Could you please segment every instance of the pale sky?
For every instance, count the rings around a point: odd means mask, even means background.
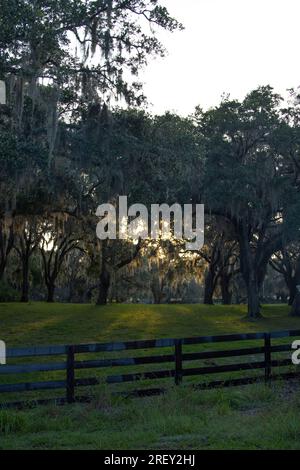
[[[171,14],[183,23],[186,29],[182,32],[168,33],[163,32],[158,34],[168,51],[168,57],[151,60],[147,68],[141,76],[148,100],[153,105],[148,109],[159,114],[169,110],[185,115],[192,113],[196,105],[200,104],[204,109],[218,104],[223,93],[229,93],[234,98],[243,98],[246,93],[260,85],[270,84],[276,91],[286,96],[286,89],[300,86],[300,0],[161,0],[161,4],[167,6]]]

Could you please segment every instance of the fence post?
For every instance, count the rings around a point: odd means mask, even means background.
[[[175,384],[178,385],[182,382],[182,340],[175,340]]]
[[[265,361],[265,382],[268,383],[271,379],[271,337],[270,333],[265,333],[264,337],[264,341]]]
[[[75,402],[75,378],[74,365],[74,361],[75,353],[74,355],[75,347],[73,346],[68,346],[67,351],[67,366],[66,395],[67,403],[71,404]]]

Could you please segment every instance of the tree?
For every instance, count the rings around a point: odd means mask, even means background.
[[[295,243],[283,248],[280,252],[275,253],[270,260],[270,264],[276,271],[282,275],[289,290],[289,305],[293,305],[297,292],[297,286],[300,285],[300,259],[299,246]]]
[[[241,272],[247,289],[248,299],[248,319],[260,318],[260,289],[271,255],[283,246],[283,229],[288,226],[289,213],[295,213],[295,205],[299,199],[297,194],[298,190],[294,177],[293,159],[297,154],[299,143],[299,127],[291,125],[287,117],[291,117],[291,112],[279,108],[281,98],[273,92],[270,87],[262,87],[248,94],[243,102],[225,99],[220,106],[205,113],[198,109],[196,116],[200,132],[206,144],[205,186],[203,187],[201,196],[207,206],[208,212],[226,218],[232,226],[239,246]]]
[[[93,255],[94,259],[97,263],[93,265],[98,269],[100,263],[100,275],[98,275],[98,282],[95,287],[98,288],[97,305],[106,305],[108,301],[109,293],[112,286],[112,281],[116,273],[133,262],[138,255],[142,245],[141,240],[135,245],[129,241],[117,240],[105,240],[98,243],[97,242],[98,248]]]
[[[184,198],[188,191],[184,179],[192,173],[191,164],[200,158],[195,127],[191,121],[171,114],[154,118],[145,112],[132,109],[109,112],[107,108],[102,106],[93,106],[88,111],[79,127],[77,136],[74,141],[73,158],[81,162],[80,173],[85,175],[84,193],[81,197],[79,210],[85,219],[85,226],[89,231],[89,237],[94,240],[96,222],[92,215],[100,202],[110,202],[114,204],[119,195],[130,195],[128,205],[141,201],[147,205],[164,201],[173,202]],[[132,241],[124,242],[117,240],[100,243],[99,252],[100,266],[99,282],[101,297],[97,302],[106,303],[112,277],[111,270],[119,269],[119,261],[110,262],[110,258],[115,253],[121,253],[125,260],[133,261],[132,252],[136,253]],[[78,157],[84,153],[88,155],[84,160]],[[98,258],[94,264],[98,263]]]
[[[29,265],[30,259],[33,253],[39,245],[41,239],[41,235],[39,231],[39,225],[36,219],[32,218],[25,221],[25,220],[21,218],[19,224],[15,230],[16,232],[14,247],[19,257],[21,263],[22,269],[22,281],[21,302],[29,302]]]
[[[238,251],[237,243],[234,239],[234,235],[232,229],[227,220],[221,217],[216,217],[207,215],[205,219],[205,242],[204,246],[198,253],[200,258],[204,260],[206,264],[204,286],[204,304],[212,305],[215,292],[218,286],[220,286],[223,302],[225,304],[230,304],[232,296],[231,283],[233,277],[238,271],[237,263],[238,259]],[[204,269],[200,263],[199,269]]]
[[[56,213],[89,217],[101,199],[94,205],[99,194],[106,194],[112,180],[116,178],[118,171],[117,154],[110,160],[109,141],[111,137],[107,125],[109,112],[105,103],[122,97],[129,103],[140,104],[144,99],[141,87],[137,80],[139,69],[144,66],[151,55],[164,55],[164,48],[154,33],[158,27],[172,32],[183,27],[155,0],[78,0],[52,0],[48,2],[23,0],[2,0],[0,15],[0,79],[5,79],[7,90],[7,106],[0,108],[0,160],[5,162],[1,169],[1,182],[0,218],[3,225],[7,225],[6,219],[16,215],[23,216],[25,224],[28,213],[44,217]],[[28,295],[28,268],[24,260],[30,259],[32,242],[31,231],[26,229],[18,238],[16,244],[24,270],[24,300]],[[103,262],[101,276],[103,286],[107,284],[107,273]],[[24,206],[24,194],[30,201],[31,210]],[[112,184],[109,196],[116,196],[116,187]],[[90,129],[95,132],[87,149],[86,143],[91,135]],[[105,170],[107,175],[112,175],[105,184]],[[94,190],[102,185],[101,191],[96,194]],[[3,258],[8,254],[4,246]],[[87,150],[91,150],[91,155],[87,155]]]
[[[14,237],[12,224],[11,224],[7,226],[3,221],[1,222],[0,220],[0,281],[2,280],[4,275],[9,256],[13,248],[14,242]]]
[[[198,255],[194,253],[185,252],[183,240],[176,240],[171,234],[169,238],[156,240],[147,240],[141,254],[141,262],[138,266],[139,272],[145,270],[147,273],[148,280],[154,303],[159,304],[163,302],[169,302],[174,298],[182,298],[187,284],[193,280],[201,281],[201,275],[198,264],[201,262]]]
[[[71,220],[66,220],[59,228],[56,220],[55,226],[48,221],[43,229],[43,234],[39,245],[39,249],[42,259],[44,278],[47,289],[47,302],[51,303],[54,301],[54,297],[56,282],[67,256],[74,250],[82,250],[78,236],[76,236],[76,230],[75,225]]]
[[[290,314],[291,316],[296,317],[300,317],[300,287],[298,284],[297,289],[297,291],[293,302],[292,307]]]
[[[12,75],[18,77],[18,86],[23,87],[29,82],[33,94],[37,92],[37,84],[45,78],[51,83],[56,94],[56,99],[68,109],[76,110],[78,103],[99,95],[108,97],[112,92],[116,97],[122,95],[129,102],[142,100],[141,87],[135,80],[125,79],[125,76],[136,76],[141,66],[146,65],[149,55],[154,54],[164,55],[164,48],[153,32],[156,27],[171,31],[183,28],[175,19],[170,16],[166,8],[159,5],[158,0],[77,0],[51,0],[46,3],[38,0],[2,0],[0,16],[0,78]],[[149,34],[144,26],[148,23],[152,27]]]

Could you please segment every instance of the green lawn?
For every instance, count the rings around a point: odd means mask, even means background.
[[[60,407],[52,405],[22,411],[0,410],[0,449],[163,449],[300,449],[299,388],[297,383],[278,383],[267,386],[261,384],[251,385],[234,389],[192,392],[190,388],[173,386],[168,378],[169,392],[164,396],[141,399],[128,399],[112,396],[110,387],[99,387],[91,404]],[[163,305],[114,305],[106,306],[29,303],[28,305],[16,304],[0,304],[0,339],[6,341],[8,347],[48,344],[73,344],[87,342],[197,336],[211,334],[296,329],[300,329],[300,319],[289,317],[287,306],[264,306],[262,320],[249,323],[245,318],[247,309],[243,306]],[[49,373],[47,379],[56,379],[58,373]],[[233,346],[228,343],[213,346],[224,348]],[[236,342],[234,347],[246,346]],[[10,384],[14,381],[14,377],[9,377]],[[43,380],[40,375],[33,380]],[[127,357],[133,352],[126,352]]]
[[[105,306],[70,304],[54,304],[36,303],[22,304],[18,303],[0,304],[0,338],[6,342],[8,347],[56,344],[74,344],[87,342],[160,338],[167,337],[185,337],[212,334],[278,330],[300,328],[300,319],[288,317],[288,307],[275,305],[265,306],[263,310],[264,319],[254,322],[246,321],[246,306],[228,306],[180,305],[124,305],[116,304]]]

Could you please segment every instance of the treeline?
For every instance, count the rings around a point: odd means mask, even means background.
[[[288,109],[280,107],[280,100],[268,86],[250,93],[242,103],[225,100],[218,108],[203,112],[199,110],[189,119],[170,114],[154,117],[137,109],[108,111],[106,106],[92,105],[86,117],[75,124],[60,123],[51,165],[45,166],[43,159],[29,159],[25,166],[16,142],[10,146],[14,162],[23,164],[18,173],[8,176],[12,165],[7,166],[7,178],[2,181],[6,189],[2,193],[3,214],[0,229],[0,275],[22,290],[21,300],[28,301],[30,262],[46,286],[48,302],[53,300],[55,286],[73,270],[86,292],[86,300],[93,298],[101,304],[109,300],[129,300],[128,292],[142,291],[140,297],[159,302],[179,298],[193,279],[204,287],[203,302],[211,304],[216,293],[227,304],[232,302],[234,286],[246,291],[250,313],[259,315],[263,284],[270,268],[281,274],[282,291],[288,290],[289,303],[293,303],[300,283],[299,220],[299,201],[297,99],[294,106]],[[143,241],[136,242],[117,240],[98,241],[95,231],[97,220],[94,214],[99,203],[116,200],[119,195],[130,195],[130,202],[155,203],[204,203],[206,208],[205,231],[205,246],[199,252],[185,253],[183,244],[173,239],[159,242]],[[3,132],[11,135],[9,114],[7,114]],[[3,162],[7,162],[8,153],[2,140]],[[112,286],[120,286],[120,295],[112,293]]]
[[[182,297],[188,285],[204,285],[204,303],[213,303],[215,295],[222,297],[224,303],[247,300],[249,318],[258,318],[264,289],[270,282],[270,269],[273,269],[273,285],[280,275],[287,289],[292,315],[300,315],[300,273],[299,230],[300,148],[299,99],[292,91],[288,106],[268,85],[250,92],[242,102],[225,97],[218,107],[204,112],[199,106],[192,117],[185,118],[169,113],[163,116],[152,116],[144,110],[141,86],[135,79],[124,79],[135,76],[150,54],[163,54],[163,48],[155,36],[146,34],[139,18],[171,31],[182,27],[155,1],[82,1],[28,2],[4,1],[0,16],[0,78],[6,86],[6,102],[0,106],[0,279],[5,289],[18,289],[22,301],[28,301],[31,286],[46,286],[48,302],[54,300],[56,286],[70,286],[69,298],[73,299],[83,288],[79,299],[104,304],[110,300],[127,300],[129,292],[143,292],[143,298],[151,294],[156,303]],[[127,195],[130,203],[204,204],[206,209],[205,246],[198,252],[186,253],[180,242],[172,239],[163,241],[97,240],[95,212],[98,204],[116,201],[119,195]],[[108,103],[120,96],[127,101],[127,110]],[[246,293],[239,300],[234,290]]]

